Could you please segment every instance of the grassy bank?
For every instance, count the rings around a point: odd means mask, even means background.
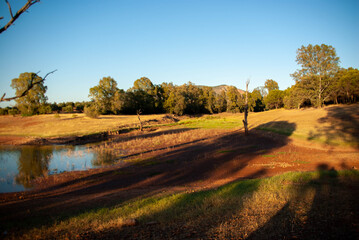
[[[50,222],[43,219],[34,219],[31,223],[19,221],[7,224],[3,230],[9,231],[9,238],[43,239],[56,238],[62,239],[95,238],[106,238],[106,236],[114,236],[118,239],[146,239],[150,236],[154,238],[169,238],[174,237],[178,239],[194,237],[225,239],[231,238],[240,239],[245,238],[264,239],[273,238],[280,239],[284,237],[291,238],[316,237],[324,239],[328,237],[354,239],[358,237],[359,215],[357,200],[359,193],[359,172],[354,170],[339,171],[329,170],[319,170],[315,172],[292,172],[269,178],[237,181],[212,190],[187,191],[168,194],[160,194],[124,202],[109,208],[92,209],[81,213],[66,212],[61,216],[53,216]],[[134,218],[139,223],[135,226],[131,226]],[[23,229],[21,233],[11,231],[18,228]]]
[[[359,104],[351,105],[339,105],[331,106],[320,109],[308,108],[310,109],[290,110],[281,109],[255,113],[250,113],[248,117],[249,129],[257,129],[277,133],[288,136],[292,138],[312,141],[323,144],[355,147],[359,147]],[[192,128],[204,128],[208,129],[215,128],[230,129],[239,128],[243,128],[242,119],[243,121],[243,114],[232,114],[225,113],[211,116],[205,116],[194,119],[186,119],[177,123]]]
[[[359,104],[351,105],[339,105],[331,106],[320,109],[289,110],[281,109],[249,114],[248,120],[250,129],[258,129],[277,133],[299,139],[312,141],[325,144],[357,147],[359,142]],[[121,115],[117,116],[101,116],[97,119],[88,118],[81,114],[60,114],[58,118],[53,115],[45,115],[26,117],[0,116],[0,135],[5,136],[20,136],[53,137],[85,135],[102,132],[125,129],[138,126],[138,121],[137,116],[125,116]],[[213,115],[205,115],[201,117],[194,117],[186,118],[178,122],[174,122],[166,121],[165,115],[145,115],[141,116],[142,121],[151,126],[161,126],[161,130],[166,127],[177,128],[206,129],[239,129],[243,128],[242,120],[243,118],[243,113],[235,114],[224,113]]]
[[[130,127],[137,126],[139,122],[136,115],[102,115],[96,119],[86,117],[84,114],[61,114],[57,115],[51,114],[49,115],[41,115],[28,117],[14,116],[0,116],[0,135],[5,136],[17,136],[48,137],[59,137],[68,136],[87,135],[109,131],[117,130]],[[166,115],[160,114],[158,115],[147,115],[141,116],[141,120],[145,122],[151,120],[155,123],[160,120]]]

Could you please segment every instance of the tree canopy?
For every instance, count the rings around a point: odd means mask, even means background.
[[[89,92],[89,96],[98,110],[102,113],[108,113],[112,112],[113,108],[112,106],[113,104],[113,100],[117,91],[118,91],[117,84],[117,83],[113,78],[109,77],[104,77],[100,80],[98,85],[91,88],[90,88]]]
[[[20,74],[18,78],[12,79],[11,87],[16,90],[16,95],[18,96],[22,94],[27,91],[25,95],[15,99],[17,107],[23,115],[31,115],[39,113],[39,109],[41,105],[46,103],[47,99],[45,95],[47,88],[43,83],[43,79],[35,73],[30,73],[26,72]],[[33,85],[29,91],[29,85]]]
[[[310,99],[312,103],[319,107],[323,106],[324,101],[328,100],[331,94],[330,90],[330,86],[332,85],[334,77],[339,68],[339,57],[336,56],[336,52],[334,47],[323,44],[319,45],[314,45],[309,44],[308,46],[303,46],[297,50],[296,62],[302,67],[294,73],[292,75],[298,85],[307,92],[310,93]]]
[[[265,82],[264,86],[268,91],[269,92],[273,90],[279,90],[279,86],[277,82],[271,79],[267,79]]]

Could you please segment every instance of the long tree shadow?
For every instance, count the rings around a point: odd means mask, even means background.
[[[353,105],[337,106],[332,106],[327,109],[327,116],[319,119],[320,127],[317,127],[315,132],[311,132],[307,140],[313,140],[322,138],[326,144],[336,144],[335,140],[339,139],[349,145],[354,147],[359,148],[359,104],[351,104]]]
[[[168,187],[189,187],[204,186],[204,182],[210,186],[212,182],[223,182],[222,184],[238,179],[259,177],[264,176],[267,170],[263,169],[254,172],[240,173],[256,157],[284,146],[290,142],[289,137],[290,133],[277,138],[260,134],[254,129],[247,138],[242,131],[237,131],[208,140],[194,143],[161,153],[139,163],[108,170],[72,181],[67,183],[37,192],[32,193],[28,200],[22,201],[16,201],[0,204],[0,221],[8,226],[19,227],[26,221],[29,227],[39,227],[43,225],[50,225],[57,221],[73,217],[84,212],[88,212],[99,208],[116,206],[125,201],[143,196],[151,196]],[[296,124],[287,122],[273,122],[268,124],[279,125],[287,129],[295,130]],[[61,217],[60,212],[70,212]],[[188,200],[184,199],[180,204],[184,204]],[[256,190],[255,182],[251,189]]]
[[[359,223],[359,206],[357,202],[359,195],[358,181],[341,181],[336,170],[327,168],[329,167],[325,164],[318,165],[319,176],[318,178],[294,189],[296,192],[294,197],[289,201],[265,224],[250,235],[247,239],[359,239],[359,233],[358,229]],[[314,192],[314,198],[308,202],[308,197]],[[309,210],[305,212],[306,204],[309,205]]]

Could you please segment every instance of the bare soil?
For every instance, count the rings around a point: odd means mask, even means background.
[[[226,131],[221,135],[174,148],[145,153],[141,156],[146,160],[136,164],[128,162],[124,162],[110,168],[94,169],[86,171],[69,172],[38,179],[34,190],[24,192],[0,194],[0,222],[13,221],[19,219],[31,221],[32,218],[47,218],[51,223],[51,216],[60,214],[64,211],[80,211],[107,206],[112,206],[127,200],[158,194],[162,192],[175,192],[187,190],[200,190],[216,188],[224,184],[240,179],[261,178],[275,175],[290,171],[311,171],[321,169],[359,169],[359,151],[354,148],[337,148],[326,146],[309,144],[305,141],[295,141],[285,136],[258,130],[251,130],[249,136],[245,137],[243,131]],[[82,236],[86,238],[100,238],[105,237],[112,238],[104,233],[104,236]],[[12,141],[16,141],[15,137]]]

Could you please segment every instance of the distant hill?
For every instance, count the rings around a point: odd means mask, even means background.
[[[220,94],[223,91],[227,92],[227,89],[231,86],[227,85],[218,85],[220,86],[216,86],[212,87],[210,86],[214,91],[216,94]],[[240,94],[244,94],[245,92],[244,90],[238,89],[238,91]],[[199,87],[205,87],[202,85],[196,85]]]

